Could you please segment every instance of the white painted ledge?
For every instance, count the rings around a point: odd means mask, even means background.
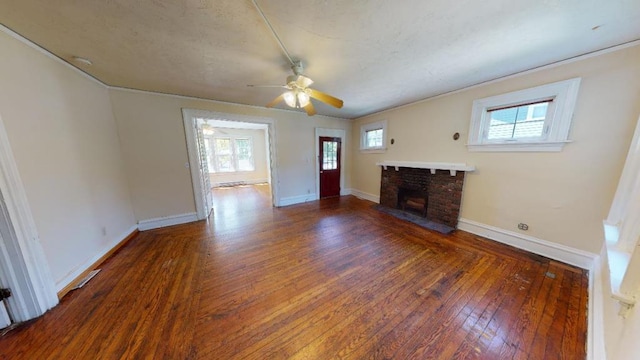
[[[400,161],[384,161],[376,163],[377,166],[382,166],[386,171],[388,167],[394,167],[397,172],[400,167],[428,169],[432,172],[430,173],[434,175],[436,170],[446,170],[450,171],[450,176],[455,176],[457,171],[475,171],[475,166],[464,164],[466,163],[457,163],[435,162],[422,162]]]
[[[621,286],[630,264],[631,257],[631,253],[617,247],[619,236],[619,230],[617,226],[604,222],[605,243],[608,261],[610,281],[612,297],[627,307],[631,307],[636,303],[636,299],[632,296],[626,294],[621,291]]]

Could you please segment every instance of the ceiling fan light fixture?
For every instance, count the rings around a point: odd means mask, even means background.
[[[304,91],[300,89],[296,89],[285,92],[283,95],[284,102],[290,107],[295,108],[302,108],[307,106],[310,102],[310,96]]]
[[[309,104],[310,100],[310,96],[305,92],[303,91],[299,91],[297,94],[298,104],[299,102],[299,107],[305,107]]]
[[[284,100],[287,105],[294,108],[296,107],[296,96],[293,91],[288,91],[283,94],[283,96]]]

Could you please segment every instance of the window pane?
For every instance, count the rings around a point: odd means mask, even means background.
[[[235,139],[236,150],[236,154],[238,163],[238,171],[254,171],[254,166],[252,156],[252,144],[250,139],[246,138]]]
[[[322,170],[332,170],[337,169],[337,142],[333,141],[324,141],[323,144],[323,149]]]
[[[532,105],[533,111],[533,118],[545,118],[548,107],[548,103],[542,103],[544,104]]]
[[[218,170],[222,172],[230,172],[235,171],[232,161],[232,156],[230,155],[216,155],[216,161],[218,166]]]
[[[374,129],[376,130],[372,130],[366,131],[366,146],[369,147],[382,147],[383,130],[381,129]]]
[[[232,154],[231,143],[231,138],[216,138],[213,140],[214,144],[214,153],[215,165],[214,169],[218,172],[231,172],[235,171]]]
[[[231,155],[231,140],[228,138],[216,138],[215,141],[215,153],[218,155],[227,154]]]
[[[545,102],[536,104],[512,107],[488,112],[491,116],[487,138],[491,140],[529,138],[538,138],[543,135],[544,125],[549,102]]]

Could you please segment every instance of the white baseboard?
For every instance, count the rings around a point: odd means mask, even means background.
[[[341,189],[340,195],[343,196],[351,195],[352,193],[352,189],[348,188],[346,189]]]
[[[278,202],[278,206],[282,207],[283,206],[287,206],[306,202],[311,201],[317,200],[317,196],[314,192],[309,194],[301,195],[297,196],[280,198],[280,201]]]
[[[189,213],[157,218],[144,220],[139,221],[138,226],[139,230],[142,231],[175,225],[193,222],[197,221],[197,215],[194,211],[193,213]]]
[[[239,185],[251,185],[267,183],[270,182],[266,179],[259,179],[257,180],[245,180],[241,181],[223,182],[216,182],[211,184],[213,188],[214,187],[236,186]]]
[[[591,269],[595,260],[599,256],[593,253],[544,240],[480,223],[467,219],[461,218],[458,223],[458,229],[463,230],[478,235],[540,255],[585,269]]]
[[[135,225],[129,229],[119,236],[115,237],[112,241],[99,252],[94,256],[86,261],[75,269],[62,279],[56,282],[56,291],[59,292],[78,278],[82,273],[86,271],[105,255],[136,230],[139,227]]]
[[[353,189],[351,189],[351,194],[359,198],[371,201],[375,203],[380,203],[380,196],[364,192],[359,190]]]

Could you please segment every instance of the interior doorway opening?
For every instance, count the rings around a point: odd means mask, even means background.
[[[218,190],[239,187],[255,187],[262,190],[261,194],[267,194],[270,206],[278,206],[277,198],[277,179],[275,165],[275,148],[274,144],[275,132],[274,122],[272,119],[197,110],[183,109],[183,115],[187,139],[187,144],[198,219],[205,219],[217,207],[225,206],[230,207],[229,196],[225,196],[225,201],[216,202],[214,198],[217,194],[222,194]],[[228,192],[227,194],[239,194],[242,192]]]

